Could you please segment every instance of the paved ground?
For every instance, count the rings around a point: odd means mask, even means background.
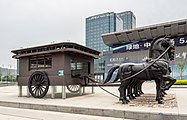
[[[104,117],[99,116],[83,115],[77,114],[63,113],[47,111],[34,110],[26,109],[15,108],[5,107],[0,107],[0,119],[3,120],[123,120],[120,118]]]
[[[66,112],[84,114],[89,115],[108,116],[115,117],[128,118],[151,119],[174,119],[172,120],[178,119],[183,120],[187,119],[187,96],[185,95],[187,92],[187,88],[171,88],[168,92],[168,94],[172,94],[176,96],[177,103],[177,107],[167,108],[154,107],[140,106],[142,107],[137,106],[123,105],[118,102],[118,99],[101,90],[100,88],[96,87],[95,90],[95,94],[90,94],[91,92],[91,88],[86,88],[86,94],[82,96],[80,96],[77,94],[67,94],[68,98],[64,100],[60,98],[60,94],[57,94],[55,99],[51,99],[49,96],[42,99],[37,99],[30,97],[17,97],[18,93],[18,87],[16,86],[9,86],[7,87],[0,87],[0,105],[2,106],[6,106],[17,107],[42,110],[46,110],[62,112]],[[154,94],[155,92],[155,86],[154,82],[148,82],[143,85],[143,90],[145,94]],[[106,89],[118,95],[117,87],[106,87]],[[26,90],[24,87],[24,94],[22,95],[26,96]]]

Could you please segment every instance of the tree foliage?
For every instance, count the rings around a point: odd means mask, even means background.
[[[180,75],[180,79],[182,80],[182,78],[185,66],[185,62],[183,61],[184,62],[179,62],[177,63],[178,71]]]

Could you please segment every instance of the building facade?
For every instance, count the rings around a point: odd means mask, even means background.
[[[126,12],[117,13],[118,16],[122,19],[123,23],[123,30],[126,30],[131,29],[136,27],[136,18],[134,14],[132,13],[134,12],[128,11],[124,11]]]
[[[120,13],[109,12],[105,13],[88,17],[87,19],[86,17],[86,46],[93,49],[98,50],[103,53],[100,58],[101,59],[95,60],[94,65],[94,72],[96,75],[100,75],[102,76],[104,75],[105,67],[105,61],[102,56],[103,56],[103,54],[107,54],[111,53],[111,48],[104,44],[101,35],[102,37],[102,34],[114,32],[119,31],[126,29],[130,29],[134,27],[135,27],[136,20],[132,12],[129,11]],[[126,25],[127,24],[129,25]]]

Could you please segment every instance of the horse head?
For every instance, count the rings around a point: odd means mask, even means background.
[[[162,58],[168,60],[172,60],[174,59],[175,51],[174,45],[174,41],[168,37],[161,37],[154,39],[151,44],[151,46],[149,50],[149,57],[155,59],[160,55],[166,50],[169,48],[169,49],[166,53]]]
[[[174,60],[175,55],[175,51],[174,42],[173,40],[167,37],[163,39],[162,44],[162,45],[165,49],[165,50],[169,47],[170,47],[167,53],[169,57],[169,60]]]

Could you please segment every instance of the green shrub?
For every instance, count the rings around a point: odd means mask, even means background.
[[[187,80],[178,80],[173,84],[178,85],[187,85]]]
[[[5,76],[1,78],[1,81],[14,82],[18,81],[17,80],[16,77],[12,76]]]
[[[173,84],[176,85],[187,85],[187,80],[175,80],[177,81]],[[167,80],[166,84],[169,83]]]

